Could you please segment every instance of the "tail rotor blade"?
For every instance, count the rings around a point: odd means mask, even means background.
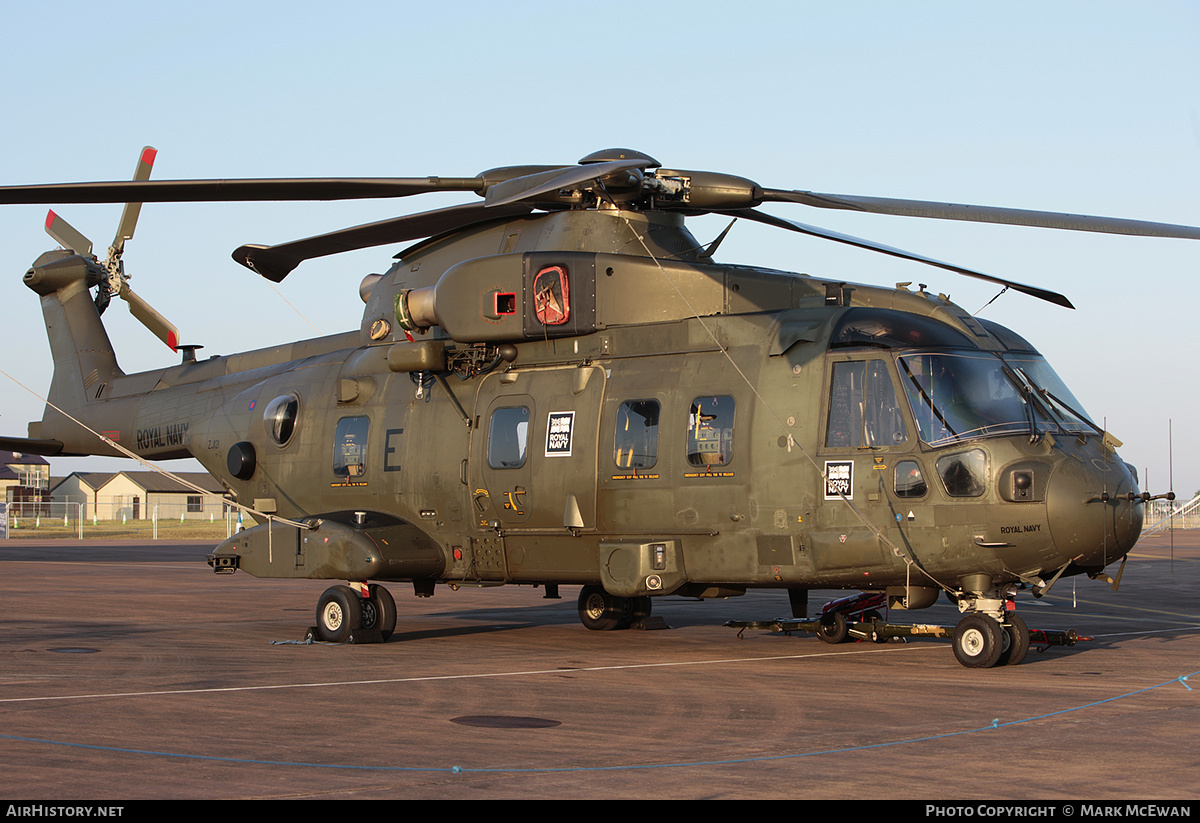
[[[129,305],[130,313],[173,351],[178,351],[178,332],[176,327],[168,321],[142,298],[130,289],[127,284],[123,284],[120,295]]]
[[[93,247],[92,242],[53,211],[49,209],[45,223],[45,231],[58,243],[76,254],[89,258],[92,256]]]
[[[112,245],[114,250],[119,254],[122,250],[125,242],[133,237],[134,232],[142,204],[141,202],[127,202]],[[153,147],[145,146],[140,154],[133,178],[134,181],[145,181],[149,179],[157,152]]]

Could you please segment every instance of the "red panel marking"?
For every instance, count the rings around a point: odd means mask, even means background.
[[[539,271],[534,281],[535,314],[538,320],[545,325],[560,325],[566,323],[570,316],[570,306],[569,283],[566,269],[561,266],[549,266]]]

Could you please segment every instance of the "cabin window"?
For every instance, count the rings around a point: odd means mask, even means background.
[[[903,443],[908,437],[906,425],[900,411],[892,381],[885,360],[875,360],[834,362],[828,422],[825,446],[833,448],[879,448]]]
[[[528,408],[524,406],[499,408],[493,412],[490,423],[488,446],[488,465],[494,469],[518,468],[524,465],[526,460],[530,413]]]
[[[896,464],[894,472],[894,490],[897,497],[904,498],[915,498],[922,497],[928,492],[928,487],[919,464],[914,461],[902,461]]]
[[[284,445],[289,442],[294,432],[298,411],[298,398],[293,394],[287,394],[276,398],[268,404],[264,412],[264,426],[268,435],[272,441],[279,445]]]
[[[364,416],[342,418],[338,421],[335,432],[333,462],[333,473],[340,477],[356,478],[365,474],[365,462],[369,425],[369,418]]]
[[[635,400],[622,403],[617,414],[615,438],[614,457],[616,465],[623,469],[641,469],[654,467],[657,460],[657,446],[660,406],[658,400]]]
[[[734,414],[735,400],[730,396],[704,396],[693,401],[690,408],[687,430],[687,459],[691,466],[725,466],[732,460]]]
[[[969,451],[947,455],[937,459],[937,471],[949,495],[959,497],[975,497],[983,495],[986,489],[988,464],[986,454],[978,448]]]

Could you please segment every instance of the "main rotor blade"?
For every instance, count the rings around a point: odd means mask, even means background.
[[[132,291],[127,284],[123,284],[119,294],[121,298],[128,302],[131,314],[152,332],[157,337],[175,352],[178,346],[178,332],[176,327],[168,321],[142,298]]]
[[[888,215],[1016,225],[1066,230],[1171,238],[1200,239],[1200,228],[1188,226],[1118,218],[928,201],[766,189],[763,202],[793,202],[820,208],[862,211]]]
[[[1051,291],[1018,283],[878,243],[778,217],[751,209],[719,212],[741,217],[774,226],[850,245],[933,266],[1007,287],[1067,308],[1075,308],[1065,296]]]
[[[304,260],[370,247],[429,237],[480,223],[507,219],[529,213],[533,207],[523,203],[514,203],[492,209],[480,202],[398,217],[273,246],[244,245],[233,252],[233,259],[274,282],[279,282]]]
[[[142,204],[141,202],[127,202],[111,248],[118,258],[123,251],[124,242],[133,237]],[[145,181],[149,179],[157,152],[153,147],[145,146],[140,154],[133,178],[134,181]]]
[[[49,209],[44,226],[46,233],[63,247],[86,258],[92,258],[93,243],[53,211]]]
[[[654,164],[646,158],[632,158],[599,163],[591,163],[570,167],[560,172],[552,171],[539,173],[511,179],[489,187],[486,196],[488,206],[495,207],[521,201],[531,200],[541,195],[565,189],[573,189],[584,183],[624,170],[649,167]]]
[[[124,181],[50,184],[0,187],[0,204],[147,202],[298,201],[394,198],[439,191],[477,191],[485,184],[481,178],[428,178],[220,179],[164,181]]]

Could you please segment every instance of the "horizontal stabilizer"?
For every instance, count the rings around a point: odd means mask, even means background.
[[[49,456],[59,455],[63,453],[63,442],[55,440],[20,438],[0,436],[0,449],[8,451]]]

